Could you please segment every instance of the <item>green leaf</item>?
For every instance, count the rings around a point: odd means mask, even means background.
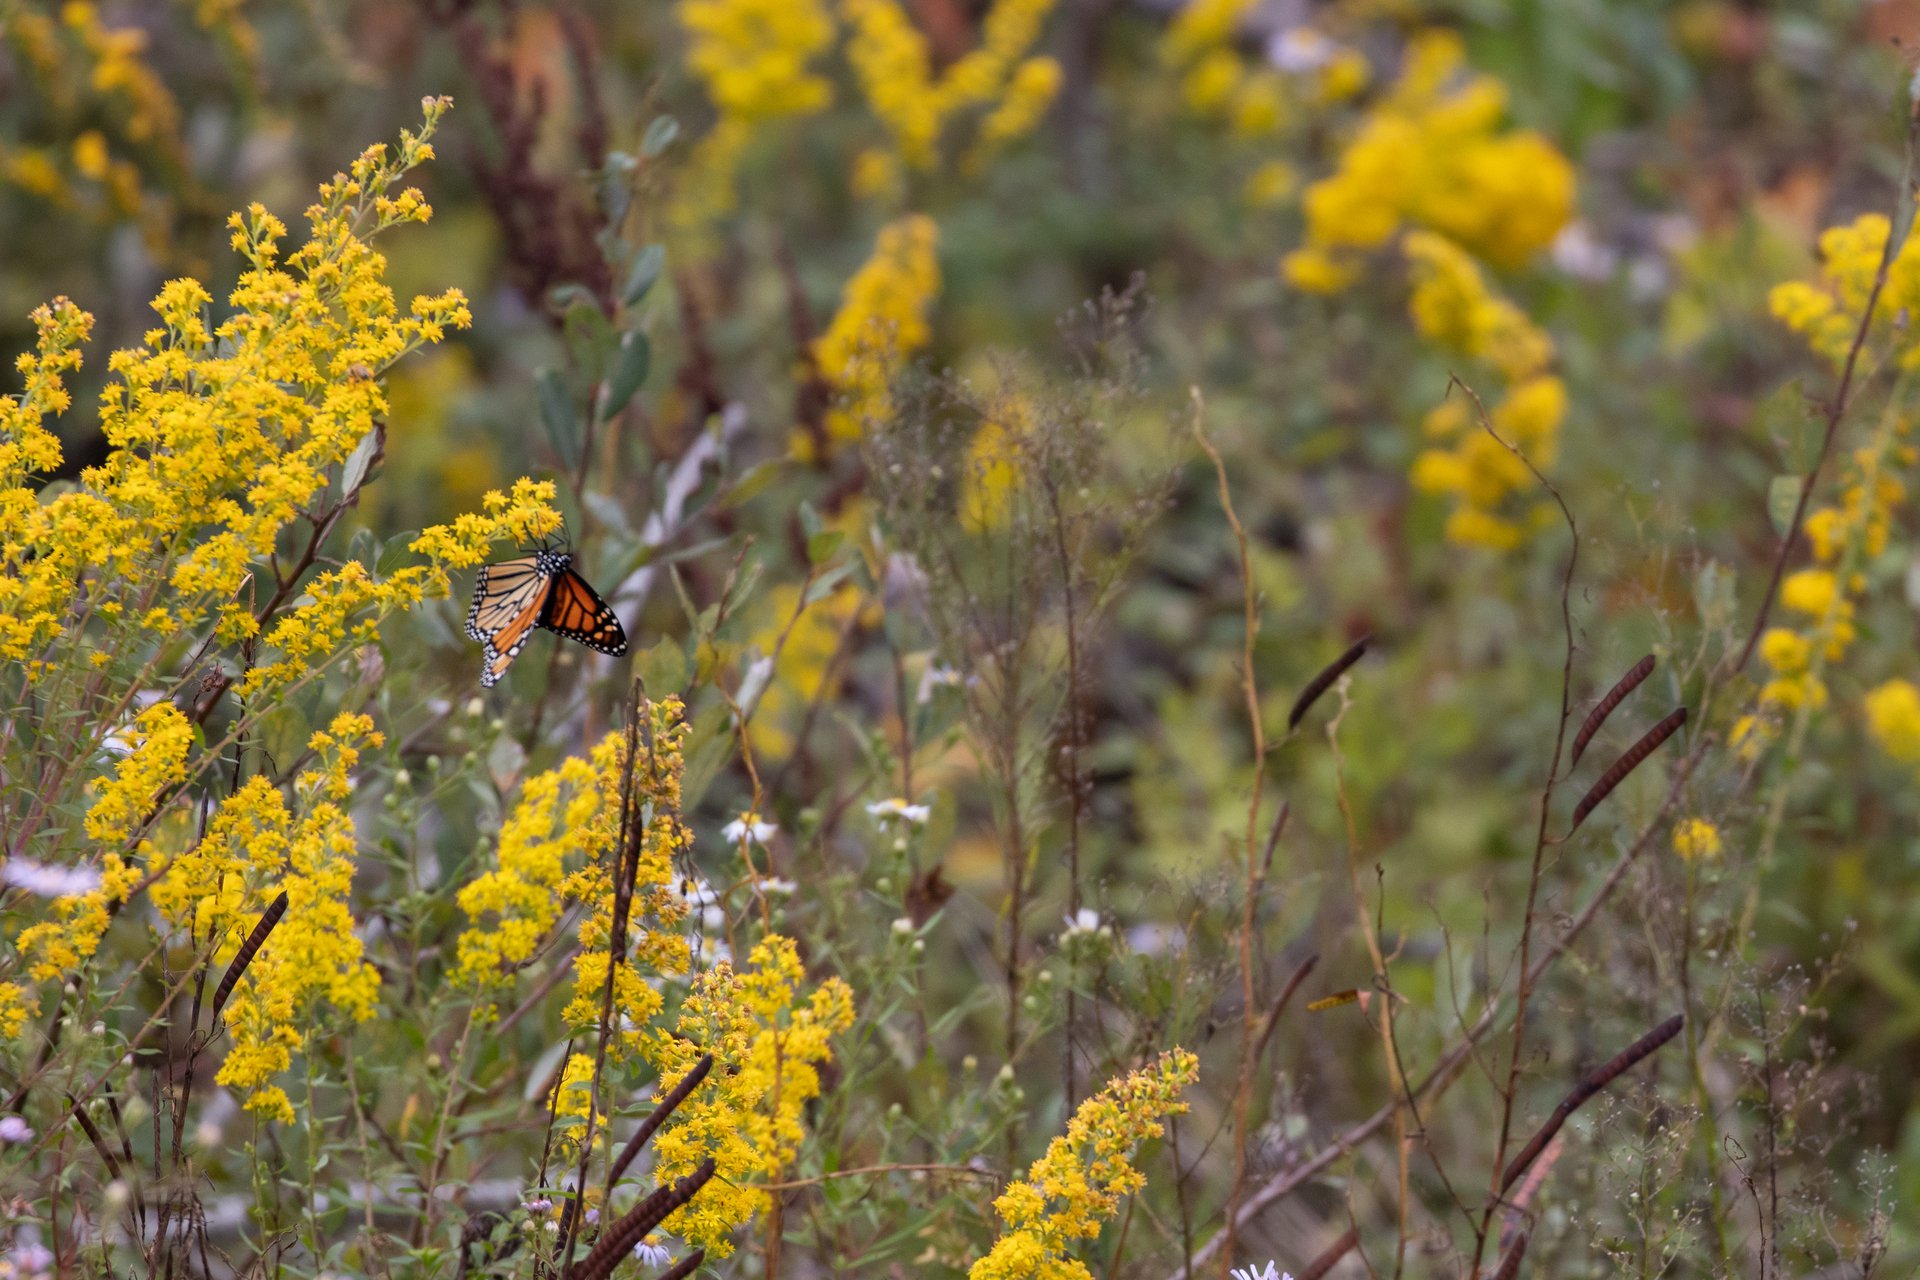
[[[818,512],[809,501],[802,500],[797,509],[797,515],[803,532],[810,540],[822,531],[823,522]]]
[[[1716,561],[1709,560],[1697,573],[1694,591],[1695,606],[1704,626],[1711,630],[1716,630],[1728,625],[1733,621],[1736,604],[1734,575]]]
[[[621,336],[618,350],[615,354],[602,411],[602,420],[610,420],[622,411],[647,379],[651,362],[651,349],[647,336],[637,331],[629,331]]]
[[[342,494],[350,499],[366,480],[369,472],[380,452],[383,440],[383,428],[377,424],[363,436],[345,462],[342,474]]]
[[[375,569],[378,576],[384,579],[411,559],[411,545],[418,535],[418,530],[398,531],[390,536],[383,545]]]
[[[637,255],[623,291],[623,303],[630,307],[639,303],[653,287],[662,272],[665,256],[665,247],[656,243],[647,246]]]
[[[563,330],[576,360],[590,382],[597,382],[604,376],[615,350],[617,340],[615,330],[596,304],[575,305],[564,314]]]
[[[651,121],[644,136],[640,150],[642,155],[649,158],[656,156],[674,141],[679,132],[679,125],[675,117],[668,115],[661,115]]]
[[[787,468],[787,459],[775,458],[757,464],[745,471],[715,499],[719,509],[728,509],[742,504],[761,492],[781,476]]]
[[[811,535],[807,542],[807,553],[810,564],[819,565],[828,561],[838,552],[845,541],[845,533],[840,530],[823,530]]]
[[[640,657],[637,669],[650,696],[656,698],[684,691],[689,675],[689,666],[682,641],[665,637]]]
[[[682,812],[691,812],[697,807],[706,790],[731,755],[733,746],[730,713],[724,703],[714,703],[693,718],[683,756]]]
[[[621,534],[631,534],[631,529],[624,509],[618,501],[610,495],[596,491],[588,491],[581,496],[583,504],[596,520],[608,529]]]
[[[559,371],[550,367],[537,370],[535,376],[541,417],[549,437],[564,467],[571,469],[581,447],[580,427],[564,379]]]
[[[1773,478],[1769,485],[1767,500],[1768,512],[1776,533],[1782,537],[1786,536],[1806,478],[1795,474],[1783,474]]]
[[[590,290],[576,282],[567,282],[552,287],[548,293],[548,303],[554,310],[564,313],[577,306],[597,306],[597,302]]]
[[[850,559],[845,562],[829,570],[817,577],[807,589],[803,597],[803,606],[809,606],[825,598],[833,592],[858,564],[858,559]]]

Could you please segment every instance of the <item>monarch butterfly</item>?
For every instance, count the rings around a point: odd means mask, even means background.
[[[493,687],[520,652],[535,625],[609,655],[620,655],[627,650],[627,638],[615,613],[572,566],[572,554],[543,548],[527,556],[483,567],[479,573],[465,629],[470,637],[483,642],[484,663],[481,678],[482,687]]]

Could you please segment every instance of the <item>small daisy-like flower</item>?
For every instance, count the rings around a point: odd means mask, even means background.
[[[41,897],[53,899],[84,895],[92,892],[99,887],[101,880],[100,872],[92,868],[50,866],[24,857],[15,856],[0,867],[0,881]]]
[[[1251,1268],[1234,1268],[1231,1273],[1235,1280],[1291,1280],[1291,1276],[1279,1270],[1275,1262],[1269,1261],[1263,1269]]]
[[[866,812],[884,824],[896,821],[915,826],[923,825],[930,817],[930,805],[913,804],[902,798],[895,797],[866,805]]]
[[[549,1212],[553,1206],[551,1199],[541,1197],[526,1201],[524,1207],[529,1213],[538,1215]]]
[[[1083,907],[1074,914],[1064,917],[1066,925],[1065,935],[1070,936],[1099,933],[1103,931],[1099,913],[1092,909]]]
[[[923,705],[931,700],[936,689],[947,687],[957,687],[966,682],[956,668],[940,665],[928,666],[921,679],[916,694],[916,703]]]
[[[31,1140],[36,1133],[20,1115],[10,1114],[0,1118],[0,1142],[17,1143]]]
[[[764,845],[778,830],[777,824],[762,821],[757,813],[749,811],[725,826],[722,832],[723,838],[730,843],[738,844],[748,840],[756,844]]]
[[[634,1257],[645,1266],[662,1266],[671,1262],[672,1258],[671,1252],[657,1242],[657,1238],[649,1236],[635,1245],[633,1251]]]
[[[770,896],[783,897],[791,896],[797,889],[797,884],[793,880],[776,877],[766,877],[759,880],[758,887],[762,893]]]

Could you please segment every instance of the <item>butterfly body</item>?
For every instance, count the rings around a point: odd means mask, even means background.
[[[483,643],[484,663],[480,681],[485,688],[496,684],[538,626],[603,653],[617,655],[626,652],[627,638],[613,610],[573,568],[571,553],[542,548],[528,555],[481,568],[466,623],[466,634]]]

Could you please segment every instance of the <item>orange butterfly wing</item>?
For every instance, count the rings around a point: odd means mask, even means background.
[[[539,558],[530,556],[483,567],[479,573],[466,625],[467,635],[483,642],[482,687],[493,687],[518,655],[547,604],[556,578],[541,569]]]
[[[538,625],[602,653],[613,655],[624,654],[627,649],[627,638],[615,612],[576,571],[568,567],[557,574],[538,620]]]

